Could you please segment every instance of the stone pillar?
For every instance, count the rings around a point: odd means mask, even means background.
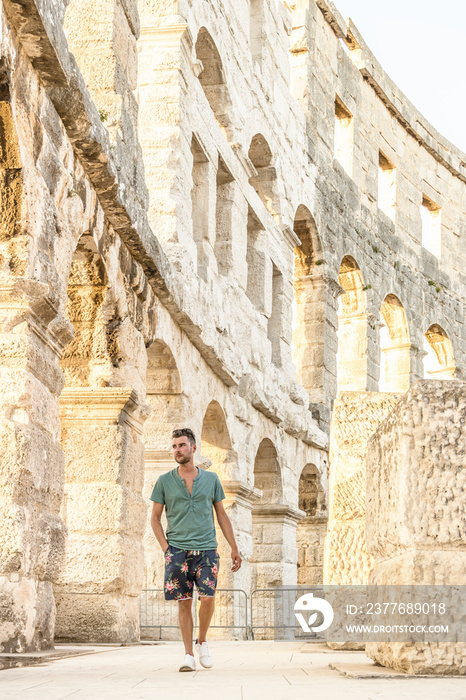
[[[367,517],[366,526],[368,550],[375,562],[369,583],[381,585],[463,585],[466,579],[466,525],[464,513],[464,474],[466,447],[466,383],[458,380],[444,381],[420,380],[404,396],[371,438],[368,447],[367,476]],[[411,673],[427,673],[466,674],[466,657],[463,644],[451,642],[439,643],[369,643],[365,652],[379,664]]]
[[[235,574],[231,572],[231,550],[226,540],[217,525],[219,548],[221,559],[221,568],[219,584],[222,588],[240,588],[249,593],[251,585],[251,559],[253,550],[252,525],[252,510],[255,502],[259,500],[261,493],[257,488],[250,489],[238,481],[228,480],[223,480],[222,484],[226,496],[224,506],[230,518],[241,555],[243,560],[241,570]]]
[[[330,420],[331,403],[337,392],[337,356],[338,344],[337,329],[338,325],[337,310],[338,297],[345,291],[335,280],[317,273],[308,276],[300,277],[295,283],[298,331],[293,332],[293,340],[295,349],[294,358],[297,369],[298,379],[308,391],[311,403],[311,409],[315,407],[315,418],[320,418],[321,426],[329,426]]]
[[[297,585],[297,563],[296,530],[297,524],[306,514],[302,511],[279,504],[258,504],[253,506],[252,531],[253,535],[252,572],[251,588],[269,588],[273,586],[290,585]]]
[[[367,335],[368,313],[350,315],[343,315],[338,318],[339,326],[338,381],[339,391],[365,391],[367,386],[367,364],[368,360],[367,347]]]
[[[297,523],[305,516],[305,512],[280,504],[264,504],[258,503],[253,506],[252,521],[253,549],[251,561],[251,591],[253,633],[255,639],[273,639],[274,629],[268,629],[273,623],[276,604],[282,605],[285,599],[275,598],[273,591],[274,587],[287,586],[297,586],[297,556],[296,533]],[[260,592],[253,594],[258,588]],[[266,589],[265,593],[259,589]]]
[[[251,514],[253,505],[260,497],[260,492],[256,488],[251,489],[238,481],[222,479],[222,484],[227,498],[222,502],[231,521],[240,553],[242,557],[242,566],[236,574],[231,571],[232,564],[230,547],[216,522],[218,548],[220,559],[220,565],[218,585],[219,592],[216,597],[216,614],[229,625],[229,629],[223,630],[212,630],[212,634],[215,638],[230,639],[242,639],[244,634],[245,606],[249,606],[249,600],[241,592],[233,593],[231,589],[244,591],[249,596],[251,585],[251,566],[250,561],[253,548],[252,537],[252,518]]]
[[[147,508],[141,495],[143,484],[143,464],[142,417],[132,389],[107,387],[95,389],[86,387],[65,389],[60,398],[62,429],[62,446],[65,453],[65,497],[62,511],[68,528],[65,565],[55,588],[57,604],[57,637],[63,640],[86,642],[133,642],[139,640],[139,618],[138,599],[143,579],[143,549],[142,544]]]
[[[312,516],[307,516],[298,523],[297,532],[298,568],[298,574],[297,583],[300,585],[317,585],[323,583],[323,555],[325,538],[327,533],[328,514],[316,515]]]
[[[330,443],[329,512],[328,529],[324,550],[324,583],[330,585],[367,584],[374,561],[367,549],[365,529],[366,475],[366,460],[368,440],[379,424],[391,411],[399,399],[399,395],[363,392],[346,392],[341,394],[335,402],[331,428]]]
[[[380,322],[378,317],[369,311],[366,315],[367,321],[367,362],[366,391],[372,392],[376,392],[379,386],[380,368]]]
[[[382,361],[384,362],[383,385],[381,388],[385,391],[389,391],[399,393],[404,393],[409,389],[411,378],[411,343],[405,343],[393,347],[381,348],[382,352]]]
[[[63,385],[63,375],[59,367],[59,358],[63,348],[71,338],[70,326],[63,318],[58,322],[56,300],[47,284],[24,278],[17,278],[8,285],[4,283],[0,290],[0,374],[2,390],[0,396],[0,485],[0,650],[4,652],[27,652],[53,647],[55,605],[52,586],[59,574],[62,563],[66,529],[59,513],[63,495],[63,455],[59,442],[60,430],[58,397]]]

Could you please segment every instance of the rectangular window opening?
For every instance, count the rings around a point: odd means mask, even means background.
[[[386,156],[379,150],[379,163],[378,186],[378,207],[395,223],[396,203],[396,168]]]
[[[353,155],[353,116],[338,96],[335,97],[335,133],[334,156],[340,163],[345,170],[350,176],[352,175]]]
[[[422,246],[438,258],[441,256],[441,207],[425,195],[423,195],[422,203],[420,209],[422,228]]]

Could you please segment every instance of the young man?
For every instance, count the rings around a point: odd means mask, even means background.
[[[209,669],[213,664],[206,639],[208,629],[214,610],[219,560],[212,505],[221,529],[231,548],[232,572],[238,571],[242,561],[235,539],[231,522],[222,504],[225,495],[217,474],[194,466],[194,454],[196,450],[196,441],[193,431],[187,427],[172,431],[172,447],[174,458],[179,466],[159,477],[150,498],[153,502],[151,522],[154,533],[165,555],[165,578],[164,582],[165,600],[178,600],[179,624],[185,648],[185,657],[178,671],[194,671],[196,667],[193,652],[193,618],[191,613],[194,583],[198,589],[200,599],[199,630],[196,647],[201,665]],[[161,517],[164,505],[166,508],[167,530],[166,537],[161,524]]]

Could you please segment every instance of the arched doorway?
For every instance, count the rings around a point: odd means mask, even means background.
[[[105,264],[92,235],[86,234],[80,238],[71,263],[68,285],[67,315],[74,327],[74,338],[64,350],[61,365],[65,378],[65,387],[60,397],[61,442],[65,457],[65,491],[62,511],[68,530],[63,569],[55,587],[57,607],[56,637],[66,641],[136,641],[139,637],[138,597],[143,573],[143,536],[146,507],[141,496],[142,476],[142,424],[137,393],[129,386],[120,386],[127,366],[134,366],[134,359],[143,343],[141,335],[128,319],[119,316],[115,289],[109,284]]]
[[[426,354],[424,358],[424,378],[447,379],[453,379],[455,376],[455,363],[452,344],[447,334],[439,324],[432,324],[424,335],[424,350]]]
[[[173,459],[171,450],[172,430],[176,427],[183,427],[184,419],[184,406],[180,376],[175,359],[168,345],[160,340],[154,340],[147,350],[146,402],[153,409],[144,426],[144,480],[143,495],[148,506],[146,528],[144,538],[145,568],[145,589],[162,588],[164,569],[163,555],[152,531],[150,521],[152,509],[150,498],[155,483],[160,475],[174,468],[176,464]],[[166,529],[165,510],[161,521]]]
[[[410,373],[411,363],[410,358],[411,346],[406,313],[400,300],[394,294],[390,294],[385,297],[381,309],[382,324],[380,334],[381,360],[379,390],[383,392],[405,393],[409,389],[410,383]]]
[[[299,509],[305,512],[306,516],[298,522],[296,535],[298,554],[298,584],[311,585],[323,583],[323,552],[324,540],[327,530],[327,522],[328,516],[325,502],[325,495],[321,487],[320,476],[315,464],[307,464],[302,470],[299,481]]]
[[[294,287],[292,353],[298,380],[306,389],[310,398],[313,416],[328,424],[330,420],[330,402],[336,394],[336,371],[330,358],[332,351],[336,357],[337,349],[337,340],[335,336],[337,301],[341,288],[324,276],[325,264],[321,242],[314,219],[306,206],[300,205],[296,211],[293,228],[302,243],[294,249]]]
[[[229,112],[231,103],[226,83],[222,60],[216,45],[212,37],[206,28],[202,27],[199,31],[196,42],[195,47],[196,58],[202,62],[202,70],[198,77],[201,85],[214,114],[219,126],[226,130],[230,125],[230,119]]]
[[[280,206],[277,188],[277,174],[273,162],[273,155],[270,147],[265,137],[261,134],[256,134],[252,139],[249,147],[248,156],[255,169],[257,174],[250,177],[249,181],[266,208],[272,216],[279,216],[280,212]]]
[[[359,267],[354,258],[348,255],[343,258],[340,268],[339,283],[346,292],[339,298],[338,321],[338,342],[339,346],[337,364],[338,391],[364,391],[367,387],[367,322],[366,303],[363,278]]]

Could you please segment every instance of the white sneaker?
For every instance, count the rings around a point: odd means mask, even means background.
[[[195,647],[199,654],[199,660],[201,665],[205,668],[210,668],[213,666],[213,662],[212,658],[210,654],[209,647],[207,641],[205,641],[199,644],[196,639]]]
[[[196,669],[196,665],[194,656],[190,654],[186,654],[184,658],[183,662],[179,668],[180,673],[181,672],[190,671],[195,671]]]

